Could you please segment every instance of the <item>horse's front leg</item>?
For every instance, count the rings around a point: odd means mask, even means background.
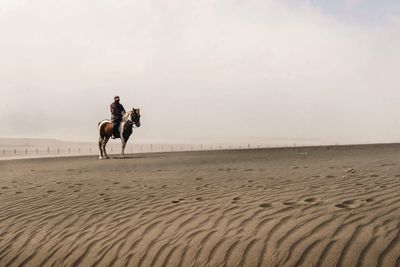
[[[107,159],[109,158],[106,150],[106,145],[109,140],[109,137],[105,137],[103,140],[103,144],[102,147],[104,154],[105,158]]]
[[[122,144],[121,149],[121,157],[124,157],[124,150],[126,145],[126,141],[122,136],[121,138],[121,146]]]

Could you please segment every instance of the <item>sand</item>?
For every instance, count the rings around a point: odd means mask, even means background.
[[[400,266],[400,145],[370,145],[358,146],[190,152],[129,155],[124,159],[99,160],[95,157],[78,157],[0,161],[0,266],[390,266]]]

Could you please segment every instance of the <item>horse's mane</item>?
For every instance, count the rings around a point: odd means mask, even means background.
[[[127,111],[129,112],[124,113],[122,117],[122,121],[125,122],[128,120],[130,115],[131,115],[132,111]]]

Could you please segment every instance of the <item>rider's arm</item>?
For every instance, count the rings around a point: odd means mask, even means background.
[[[113,116],[115,116],[115,107],[112,103],[110,106],[110,111]]]

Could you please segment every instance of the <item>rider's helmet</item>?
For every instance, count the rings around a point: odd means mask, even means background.
[[[118,96],[114,96],[114,101],[119,101],[120,99],[120,97]]]

